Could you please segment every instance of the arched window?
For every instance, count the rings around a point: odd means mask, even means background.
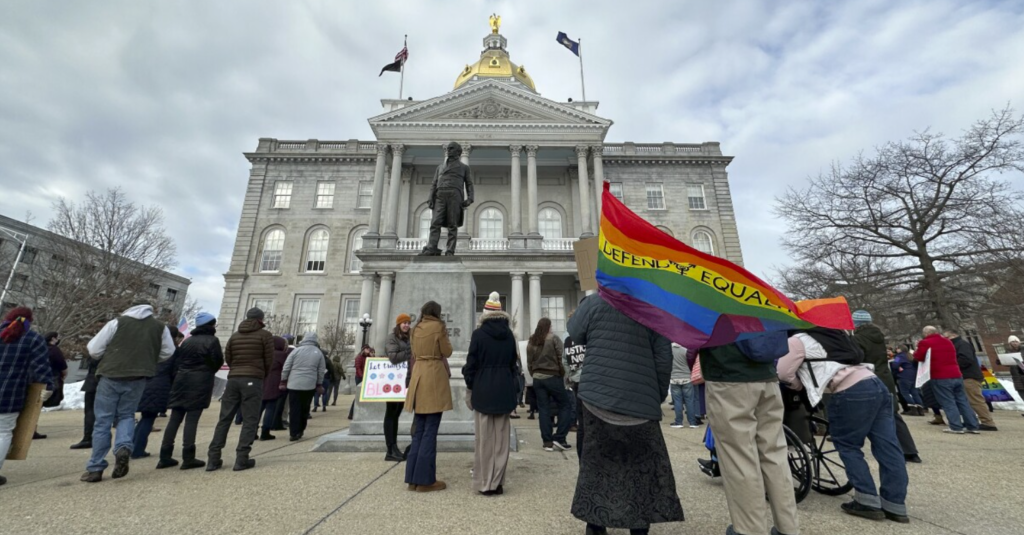
[[[264,239],[259,271],[265,273],[272,273],[279,272],[282,260],[285,237],[284,230],[275,229],[268,232]]]
[[[560,212],[553,208],[548,207],[540,210],[538,214],[538,226],[539,232],[544,239],[559,239],[563,237],[562,226],[562,220]]]
[[[697,230],[692,235],[692,246],[698,250],[708,254],[714,255],[715,254],[714,250],[713,239],[709,232],[702,230]]]
[[[306,272],[323,272],[325,269],[329,240],[329,232],[325,229],[319,229],[312,232],[308,240],[306,259]]]
[[[419,239],[429,239],[430,226],[432,217],[432,212],[429,208],[422,211],[419,218],[419,234],[418,232]]]
[[[659,225],[655,228],[657,228],[670,236],[674,237],[674,233],[667,227],[665,226]]]
[[[350,272],[357,273],[361,271],[362,263],[354,253],[363,247],[363,236],[367,233],[367,228],[364,227],[357,230],[352,234],[349,248],[350,260]]]
[[[496,208],[486,208],[481,213],[479,220],[478,234],[480,239],[500,239],[504,237],[503,214]]]

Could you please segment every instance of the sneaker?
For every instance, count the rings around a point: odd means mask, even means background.
[[[944,434],[945,433],[956,434],[965,434],[965,432],[963,429],[959,430],[954,430],[950,428],[943,429]]]
[[[998,431],[998,429],[996,426],[992,425],[981,424],[978,428],[982,431]]]
[[[90,472],[87,471],[81,476],[80,481],[89,483],[93,483],[102,481],[103,473],[102,471]]]
[[[673,423],[669,426],[672,428],[684,428],[685,426],[681,423]]]
[[[841,509],[848,514],[872,520],[885,520],[885,513],[879,508],[878,509],[866,506],[854,501],[841,504]]]
[[[543,444],[543,448],[545,451],[552,452],[554,451],[554,443],[552,442],[546,442]]]
[[[698,459],[697,461],[701,471],[710,477],[716,478],[721,476],[720,470],[718,464],[712,460],[704,459]]]
[[[700,427],[697,425],[689,425],[689,428],[694,429],[696,429]]]
[[[563,441],[557,442],[554,443],[554,446],[564,451],[571,450],[573,446],[566,441],[564,439]]]
[[[128,474],[130,458],[131,453],[128,448],[122,448],[115,453],[115,466],[111,476],[114,479],[122,478]]]
[[[968,434],[980,435],[981,433],[982,432],[978,429],[967,429],[966,432]]]
[[[902,515],[894,513],[888,511],[884,511],[884,515],[886,519],[899,523],[905,524],[910,523],[910,518],[906,515]]]
[[[237,458],[233,467],[233,471],[242,471],[256,467],[256,459],[248,459],[242,460]]]

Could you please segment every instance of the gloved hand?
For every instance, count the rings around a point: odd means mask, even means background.
[[[474,201],[469,200],[465,200],[462,204],[462,207],[465,208],[469,207],[472,203]]]
[[[286,391],[287,389],[287,383],[284,381],[282,381],[279,385],[279,390],[282,391]]]
[[[53,392],[52,390],[43,390],[40,395],[41,401],[45,403],[48,399],[52,396]]]

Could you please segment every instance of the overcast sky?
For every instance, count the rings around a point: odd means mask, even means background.
[[[88,190],[122,186],[136,203],[161,205],[179,252],[177,272],[193,279],[191,292],[207,310],[218,312],[248,175],[248,164],[241,152],[255,149],[259,136],[286,139],[373,139],[366,119],[381,113],[379,99],[397,97],[398,74],[376,75],[410,37],[404,95],[424,100],[449,91],[463,66],[477,59],[492,11],[501,14],[512,60],[527,67],[542,95],[557,101],[581,97],[577,58],[554,41],[558,31],[583,40],[587,96],[601,102],[599,114],[614,121],[609,142],[721,142],[723,152],[736,157],[729,170],[746,266],[761,276],[788,260],[778,246],[785,225],[772,216],[770,198],[836,162],[927,127],[955,136],[973,121],[1008,103],[1024,110],[1024,3],[1007,1],[705,2],[538,1],[460,2],[137,1],[73,2],[6,0],[0,10],[0,213],[22,220],[30,210],[37,225],[45,226],[57,197],[79,198]]]

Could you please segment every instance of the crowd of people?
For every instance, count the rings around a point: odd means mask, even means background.
[[[699,428],[707,419],[714,460],[699,460],[703,470],[722,478],[731,521],[725,533],[795,535],[799,529],[783,424],[800,428],[793,415],[818,411],[827,415],[829,433],[855,492],[842,511],[869,519],[909,523],[906,501],[909,483],[907,463],[922,463],[904,416],[923,416],[930,408],[946,433],[965,435],[998,430],[982,393],[984,377],[973,347],[954,330],[925,326],[917,344],[888,347],[884,334],[866,310],[853,312],[854,331],[820,328],[774,333],[721,346],[688,350],[626,316],[598,295],[586,296],[569,318],[565,334],[554,333],[549,318],[540,319],[523,345],[513,335],[512,322],[495,291],[487,300],[473,332],[462,372],[475,425],[473,490],[487,496],[504,494],[511,421],[529,401],[546,452],[576,450],[580,468],[570,512],[594,535],[613,527],[646,534],[652,524],[685,519],[662,429],[663,401],[670,396],[674,417],[668,429]],[[263,311],[253,307],[222,348],[214,315],[200,312],[188,337],[154,319],[152,306],[139,300],[90,339],[84,437],[71,448],[93,450],[81,481],[101,482],[113,449],[113,479],[127,476],[131,461],[148,457],[148,438],[159,415],[169,411],[156,468],[219,470],[232,423],[241,415],[233,471],[248,470],[256,465],[250,454],[254,440],[275,440],[271,431],[288,429],[291,441],[302,440],[312,408],[326,407],[342,373],[324,356],[315,333],[306,333],[296,347],[265,329]],[[397,315],[383,352],[392,364],[407,366],[405,402],[387,402],[383,425],[387,461],[406,462],[405,483],[412,492],[432,492],[447,488],[437,473],[437,439],[443,413],[454,409],[448,360],[453,351],[439,302],[424,303],[414,324],[407,313]],[[32,311],[21,306],[8,313],[0,327],[0,453],[6,454],[28,382],[45,383],[44,402],[57,392],[66,371],[56,332],[41,336],[31,330]],[[210,407],[217,372],[227,363],[229,370],[214,434],[205,461],[196,457],[196,431],[203,412]],[[398,448],[398,425],[402,410],[412,413],[411,444],[404,452]],[[356,382],[362,381],[365,359],[376,356],[372,347],[364,346],[356,359]],[[876,485],[863,451],[866,439],[879,466],[880,485]],[[1011,371],[1018,391],[1024,390],[1024,368]],[[174,458],[175,442],[183,422],[181,462]],[[1010,350],[1020,349],[1020,339],[1009,337]],[[576,446],[567,439],[575,431]]]

